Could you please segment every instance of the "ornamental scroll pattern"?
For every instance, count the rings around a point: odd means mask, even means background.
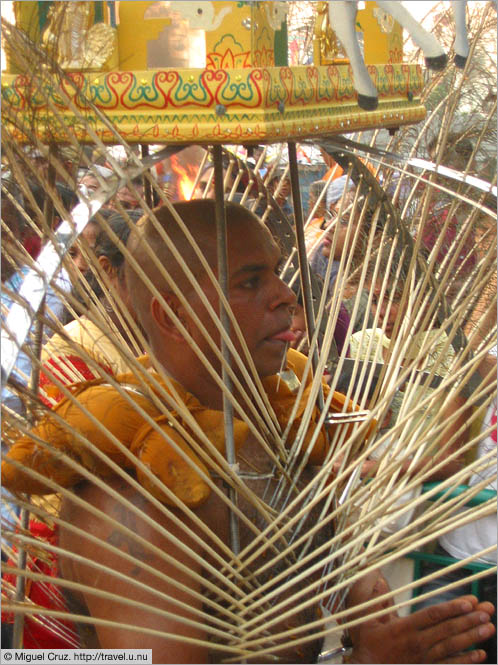
[[[61,81],[62,91],[46,87],[41,94],[36,94],[36,86],[24,76],[5,77],[2,86],[2,98],[13,110],[24,111],[31,109],[41,110],[46,107],[46,95],[57,108],[65,109],[64,95],[68,96],[79,109],[90,109],[87,99],[104,112],[134,111],[140,113],[148,109],[164,110],[187,109],[192,111],[213,109],[217,105],[222,105],[230,112],[248,108],[274,110],[279,104],[288,107],[320,107],[333,103],[355,103],[356,96],[349,65],[330,65],[318,67],[304,67],[257,68],[233,70],[166,70],[137,72],[121,71],[86,75],[76,72],[68,74],[70,81]],[[415,96],[420,92],[422,85],[422,70],[419,66],[399,64],[370,66],[369,71],[374,78],[381,98]]]

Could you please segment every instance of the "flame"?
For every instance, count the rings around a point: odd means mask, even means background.
[[[185,200],[190,200],[193,194],[195,177],[195,167],[189,164],[186,165],[186,168],[180,164],[177,156],[173,155],[170,159],[172,171],[177,175],[177,188],[180,199]]]

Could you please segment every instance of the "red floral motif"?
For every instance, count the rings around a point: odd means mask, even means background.
[[[257,67],[271,67],[275,65],[274,56],[274,52],[273,48],[262,47],[262,48],[254,51],[254,59],[253,64]]]
[[[16,92],[20,99],[20,104],[15,106],[19,110],[26,110],[27,106],[26,102],[26,98],[30,92],[30,86],[34,83],[33,79],[23,75],[18,75],[14,80],[13,86]],[[38,108],[45,108],[47,104],[44,104]]]
[[[386,91],[380,89],[379,82],[379,73],[378,68],[374,65],[368,65],[367,68],[369,74],[371,78],[379,96],[386,96]]]
[[[164,107],[167,107],[171,102],[171,93],[177,85],[179,80],[179,75],[177,71],[173,70],[161,70],[154,74],[153,83],[164,100]]]
[[[201,76],[201,83],[209,97],[206,101],[202,103],[203,107],[215,104],[224,103],[220,92],[227,81],[229,77],[228,73],[223,70],[204,70]]]
[[[235,58],[233,52],[229,49],[228,49],[223,56],[221,62],[221,68],[228,69],[233,69],[235,66]]]
[[[286,91],[286,100],[293,100],[294,76],[291,67],[281,67],[280,69],[279,76],[280,80]]]
[[[389,51],[389,58],[388,62],[391,63],[395,63],[397,64],[402,63],[403,58],[403,54],[402,49],[398,47],[394,47],[393,49]]]
[[[308,73],[308,77],[314,89],[315,93],[315,99],[317,103],[324,102],[330,102],[333,97],[333,93],[330,85],[325,85],[325,80],[320,78],[320,73],[317,67],[310,67],[307,69]],[[324,89],[324,94],[321,94],[321,89]]]
[[[390,93],[394,90],[394,68],[392,64],[386,64],[384,68],[384,72],[388,80],[389,86],[388,90],[386,91],[379,90],[379,87],[377,86],[378,91],[380,96],[385,96]]]
[[[244,104],[244,106],[260,107],[263,102],[263,91],[261,83],[264,79],[264,69],[254,69],[250,75],[250,79],[253,85],[253,89],[256,94],[255,99],[248,103]]]
[[[212,70],[217,70],[226,67],[233,69],[252,67],[251,55],[251,51],[247,51],[238,53],[234,53],[231,49],[226,49],[228,50],[218,53],[216,52],[206,53],[206,68]],[[233,63],[230,65],[225,65],[224,62],[231,62]]]
[[[127,94],[133,86],[134,77],[133,73],[124,71],[124,72],[115,71],[108,74],[107,79],[107,83],[109,88],[119,101],[119,105],[129,109],[133,108],[137,104],[129,104],[127,98]],[[120,94],[118,90],[118,85],[120,90],[123,85],[125,87]],[[117,105],[113,108],[117,108]]]
[[[336,101],[340,98],[338,97],[339,83],[340,78],[338,67],[334,65],[329,65],[327,68],[327,75],[330,82],[331,83],[332,93],[331,99]]]

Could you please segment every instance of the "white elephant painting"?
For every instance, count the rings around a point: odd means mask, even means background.
[[[147,8],[144,15],[144,19],[169,18],[175,14],[188,21],[190,29],[198,29],[206,31],[211,31],[217,29],[221,24],[225,16],[232,11],[232,7],[226,7],[222,9],[217,13],[215,7],[216,3],[208,0],[202,0],[195,2],[187,0],[170,0],[168,1],[159,1],[154,3]]]
[[[189,25],[191,29],[201,29],[207,31],[211,31],[219,28],[225,16],[232,11],[232,7],[225,7],[216,13],[215,7],[216,3],[211,1],[203,0],[196,2],[185,0],[173,0],[169,3],[170,10],[176,12],[189,21]]]

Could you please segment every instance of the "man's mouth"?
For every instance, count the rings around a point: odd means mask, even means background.
[[[291,344],[291,343],[295,341],[297,337],[296,333],[289,328],[286,328],[267,337],[266,336],[265,341],[277,341]]]

